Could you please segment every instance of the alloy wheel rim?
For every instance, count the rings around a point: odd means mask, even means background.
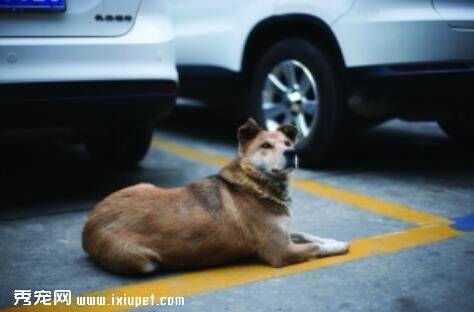
[[[291,123],[295,125],[299,131],[300,137],[304,138],[308,136],[316,120],[317,113],[317,109],[319,105],[319,94],[316,80],[309,69],[302,63],[293,59],[285,60],[275,65],[267,75],[263,87],[261,97],[261,106],[265,125],[268,130],[275,130],[281,125],[287,123]]]

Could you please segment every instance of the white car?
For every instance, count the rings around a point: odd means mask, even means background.
[[[474,0],[337,0],[327,1],[305,0],[175,0],[173,4],[173,20],[177,50],[177,61],[181,84],[180,96],[202,99],[212,104],[247,103],[253,115],[262,124],[271,129],[285,122],[294,122],[302,135],[299,147],[307,162],[322,163],[332,159],[333,153],[347,135],[371,122],[396,117],[419,120],[423,119],[438,120],[443,129],[453,137],[473,139],[474,135],[473,99],[474,79]]]
[[[69,128],[75,138],[85,141],[87,149],[93,159],[115,165],[133,165],[143,158],[149,148],[152,132],[152,122],[158,117],[169,112],[175,102],[177,79],[172,28],[169,18],[170,0],[0,0],[0,130],[48,128],[60,129]]]

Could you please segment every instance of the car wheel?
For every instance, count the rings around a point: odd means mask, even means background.
[[[474,114],[461,114],[463,115],[458,115],[454,118],[445,120],[439,120],[438,124],[443,131],[453,139],[465,142],[469,141],[470,143],[474,138]]]
[[[153,131],[152,122],[148,122],[126,124],[119,126],[114,126],[95,133],[91,134],[86,138],[85,143],[87,152],[91,160],[98,165],[117,168],[131,168],[136,166],[146,155],[150,147]]]
[[[347,106],[342,95],[342,88],[332,60],[327,54],[325,50],[304,39],[286,39],[275,44],[263,57],[258,65],[253,78],[250,95],[251,106],[255,119],[269,130],[273,130],[284,123],[293,123],[299,130],[299,142],[297,147],[303,163],[315,165],[324,165],[328,163],[342,135],[345,124],[343,119],[347,117]]]

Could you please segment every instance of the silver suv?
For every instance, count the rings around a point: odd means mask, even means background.
[[[437,120],[445,131],[453,137],[471,142],[474,137],[474,0],[335,0],[327,1],[305,0],[175,0],[173,4],[173,23],[176,29],[177,61],[181,82],[180,91],[182,96],[204,99],[209,104],[223,105],[236,104],[243,109],[250,109],[251,114],[262,124],[272,129],[285,122],[294,122],[301,134],[299,148],[303,155],[302,161],[320,163],[333,160],[334,151],[354,131],[378,121],[396,117],[414,120],[426,119]]]
[[[169,16],[170,2],[165,0],[0,0],[0,130],[34,128],[67,128],[72,130],[74,137],[85,142],[88,152],[94,160],[120,165],[136,164],[147,153],[152,133],[152,122],[158,117],[169,112],[174,104],[177,87],[173,37]]]

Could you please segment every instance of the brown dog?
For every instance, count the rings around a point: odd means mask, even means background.
[[[263,131],[251,118],[246,123],[238,129],[239,156],[220,171],[218,175],[180,188],[168,189],[159,188],[149,184],[140,184],[115,192],[98,204],[89,216],[83,232],[83,247],[93,260],[107,269],[122,273],[131,272],[150,273],[160,267],[192,267],[216,265],[244,257],[255,255],[272,266],[278,267],[320,256],[345,253],[348,249],[347,243],[317,237],[304,233],[289,233],[290,199],[287,192],[289,175],[296,166],[297,160],[294,148],[297,131],[292,125],[283,125],[276,131]]]

